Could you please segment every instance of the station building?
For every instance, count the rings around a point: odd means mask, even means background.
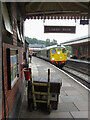
[[[24,79],[25,81],[23,70],[23,63],[25,63],[24,55],[25,49],[24,31],[23,26],[24,22],[21,11],[17,8],[21,7],[16,3],[14,2],[12,3],[7,2],[5,3],[1,3],[2,7],[2,56],[2,66],[3,64],[2,71],[2,87],[3,91],[2,100],[2,118],[7,118],[11,116],[13,116],[13,114],[16,108],[22,99],[24,87]]]
[[[89,60],[90,60],[90,35],[86,36],[75,39],[62,43],[61,44],[67,47],[67,46],[71,47],[71,54],[67,54],[69,55],[67,56],[70,57],[70,55],[72,56],[72,58],[80,59],[84,60],[82,59]]]

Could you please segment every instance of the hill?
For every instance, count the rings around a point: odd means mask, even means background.
[[[50,42],[50,39],[46,39],[46,41],[42,40],[37,40],[39,39],[33,38],[25,37],[26,41],[30,44],[44,44],[47,48],[47,46],[56,45],[57,45],[57,40],[54,40],[54,38],[52,42]]]

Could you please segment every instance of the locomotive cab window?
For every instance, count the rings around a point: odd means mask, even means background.
[[[51,52],[52,53],[56,53],[56,49],[52,49]]]
[[[66,53],[66,50],[64,49],[62,49],[62,53]]]
[[[61,51],[60,47],[59,49],[58,47],[57,51]]]

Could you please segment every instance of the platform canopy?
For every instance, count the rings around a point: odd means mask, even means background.
[[[19,4],[20,8],[23,14],[25,19],[27,18],[30,19],[28,18],[33,19],[86,19],[90,18],[90,13],[89,15],[90,11],[89,13],[90,9],[90,2],[22,2],[20,3]]]

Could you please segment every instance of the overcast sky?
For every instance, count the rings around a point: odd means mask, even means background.
[[[82,37],[88,35],[88,25],[80,25],[80,20],[76,20],[76,23],[75,20],[60,20],[56,19],[56,20],[54,19],[50,20],[52,19],[46,20],[44,21],[40,19],[38,20],[39,19],[34,20],[33,18],[33,20],[29,19],[26,19],[24,26],[25,24],[25,36],[29,37],[30,38],[36,38],[40,40],[43,40],[50,39],[51,42],[53,39],[57,40],[58,44],[59,44],[68,40],[71,40],[75,38]],[[76,26],[76,33],[72,34],[73,33],[44,33],[44,25],[49,25],[54,26],[52,25],[61,26]]]

